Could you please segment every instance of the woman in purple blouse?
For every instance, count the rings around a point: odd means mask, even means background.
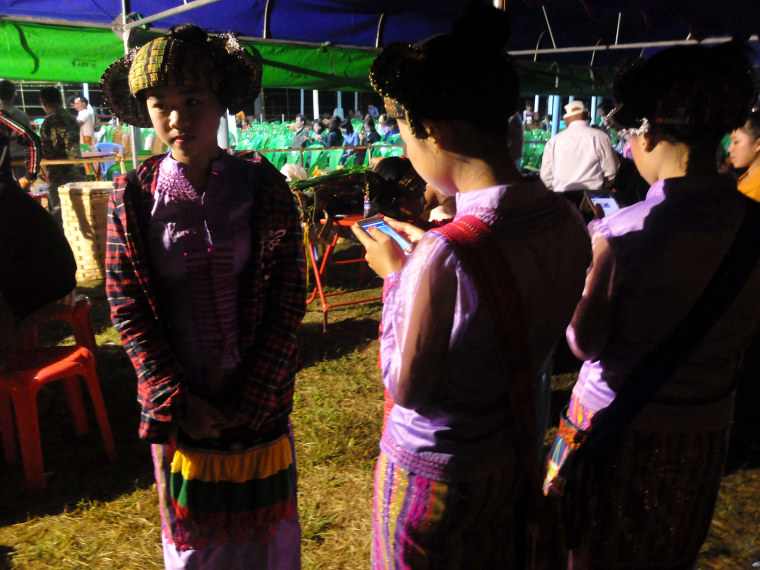
[[[669,337],[699,299],[728,251],[752,202],[737,191],[734,180],[717,172],[716,153],[723,134],[743,124],[757,95],[756,78],[749,60],[738,46],[731,44],[713,47],[695,46],[671,48],[624,68],[615,82],[613,124],[628,131],[634,163],[651,187],[645,200],[601,219],[592,238],[594,256],[582,298],[567,331],[568,343],[578,358],[585,359],[566,414],[571,423],[594,434],[600,418],[615,418],[601,412],[628,391],[627,380],[634,370]],[[728,426],[732,416],[734,379],[743,351],[760,321],[760,267],[755,267],[734,301],[631,421],[620,429],[619,436],[595,455],[593,466],[576,473],[558,472],[564,459],[559,438],[549,463],[546,487],[550,494],[573,474],[578,488],[590,490],[568,502],[568,520],[572,520],[572,568],[620,569],[625,568],[692,569],[707,533],[719,487]],[[649,380],[636,377],[638,386]]]
[[[209,36],[199,27],[184,25],[132,52],[108,68],[101,82],[112,112],[127,124],[152,127],[172,151],[148,158],[138,169],[116,179],[109,209],[106,283],[112,318],[136,371],[141,409],[140,436],[151,445],[159,497],[165,567],[170,568],[257,568],[288,569],[300,567],[300,532],[296,501],[296,467],[289,421],[296,366],[296,333],[305,309],[304,264],[300,223],[290,191],[282,176],[266,160],[244,161],[219,149],[216,134],[226,108],[235,111],[254,101],[260,89],[261,64],[231,36]]]
[[[494,270],[490,276],[515,312],[514,318],[492,312],[472,268],[443,233],[422,232],[405,223],[391,223],[411,235],[417,246],[408,257],[395,242],[379,231],[353,230],[367,249],[367,262],[384,280],[384,303],[381,351],[383,381],[395,402],[381,440],[375,479],[372,554],[372,568],[520,568],[527,558],[526,519],[530,514],[524,497],[539,487],[526,476],[538,468],[535,400],[539,379],[580,295],[589,257],[589,237],[576,210],[566,201],[547,190],[539,180],[523,181],[507,151],[507,122],[517,108],[518,85],[515,70],[502,49],[508,34],[508,19],[503,12],[474,3],[453,32],[417,45],[390,44],[373,64],[370,77],[390,114],[396,117],[413,166],[428,183],[456,194],[457,216],[446,228],[478,227],[472,237],[480,254],[509,267],[516,284],[510,290]],[[527,375],[519,377],[502,366],[503,341],[492,327],[494,318],[518,331],[520,344],[527,349],[518,358]],[[480,105],[470,103],[474,93],[480,98]]]

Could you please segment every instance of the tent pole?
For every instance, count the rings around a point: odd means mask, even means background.
[[[560,98],[557,94],[550,97],[550,101],[552,110],[552,114],[551,135],[555,136],[559,130],[560,112]]]
[[[319,106],[319,91],[317,90],[312,90],[313,98],[313,109],[314,119],[319,119],[320,117]]]
[[[129,35],[127,29],[127,15],[130,11],[130,0],[122,0],[122,21],[123,31],[122,35],[124,46],[124,50],[125,56],[129,51],[128,39]],[[129,125],[129,132],[130,144],[132,152],[132,160],[133,168],[136,170],[139,164],[138,157],[138,150],[136,144],[137,137],[136,136],[136,129],[134,125]]]
[[[305,91],[304,89],[300,89],[300,114],[305,115]]]

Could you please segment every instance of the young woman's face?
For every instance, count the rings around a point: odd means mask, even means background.
[[[215,158],[218,154],[217,135],[220,118],[224,112],[214,92],[207,88],[196,86],[150,88],[146,92],[146,101],[149,114],[158,137],[171,148],[173,158],[179,162],[186,163],[194,159],[202,160]]]
[[[450,178],[448,163],[444,160],[435,143],[430,137],[420,140],[412,134],[405,120],[399,120],[398,124],[401,137],[405,144],[408,158],[419,175],[428,183],[438,188],[450,188],[453,183]]]
[[[737,168],[744,168],[749,167],[754,161],[760,161],[760,139],[754,140],[744,129],[740,128],[733,131],[730,138],[731,142],[728,150],[733,166]]]

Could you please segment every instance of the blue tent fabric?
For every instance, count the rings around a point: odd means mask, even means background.
[[[644,42],[678,40],[728,34],[746,37],[760,32],[760,1],[755,0],[543,0],[506,0],[506,10],[512,17],[513,27],[509,51],[552,47],[551,36],[560,48],[601,44]],[[464,0],[381,0],[370,2],[363,0],[278,0],[271,3],[266,27],[266,0],[221,0],[214,3],[157,21],[154,26],[160,29],[187,22],[196,23],[213,32],[231,31],[245,37],[266,38],[292,42],[331,43],[340,45],[374,47],[380,30],[380,46],[396,40],[413,42],[448,29],[465,8]],[[49,22],[60,20],[109,26],[122,12],[122,0],[80,0],[64,2],[57,0],[0,0],[0,17],[37,19]],[[148,16],[182,5],[182,0],[130,0],[130,11]],[[575,59],[574,63],[588,63],[590,55],[574,56],[563,54],[560,59]],[[620,59],[620,53],[599,54],[600,59]]]

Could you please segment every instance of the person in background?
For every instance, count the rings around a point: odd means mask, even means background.
[[[393,227],[408,234],[416,245],[408,256],[393,239],[373,227],[369,233],[354,225],[353,232],[366,248],[368,265],[384,279],[381,355],[383,382],[395,402],[381,438],[373,507],[372,568],[530,568],[528,522],[540,497],[538,442],[543,436],[537,403],[541,375],[581,293],[590,251],[588,232],[571,204],[547,190],[540,180],[522,180],[507,147],[508,120],[516,112],[519,88],[516,70],[504,49],[510,29],[507,13],[474,1],[451,31],[419,44],[391,43],[371,65],[370,83],[385,99],[385,109],[397,120],[412,166],[427,183],[456,195],[457,217],[447,225],[425,233],[411,224],[389,221]],[[513,282],[514,291],[504,291]]]
[[[16,89],[15,84],[3,78],[0,82],[0,110],[4,111],[6,115],[18,123],[29,129],[32,128],[29,116],[22,110],[15,106],[15,99]],[[11,141],[9,150],[12,163],[23,160],[25,156],[25,146],[14,141]],[[17,179],[24,176],[24,166],[15,166],[12,170]]]
[[[34,324],[47,314],[48,307],[70,294],[76,286],[76,263],[71,249],[61,227],[36,200],[20,188],[15,180],[8,178],[7,174],[0,180],[0,368],[10,354],[19,333],[25,326]]]
[[[324,137],[324,143],[326,147],[333,147],[342,146],[343,138],[341,130],[342,119],[338,115],[333,115],[329,122],[328,128],[328,132]]]
[[[386,122],[386,131],[382,138],[382,143],[387,143],[393,138],[397,137],[400,133],[397,118],[389,116]]]
[[[376,106],[372,104],[370,104],[369,106],[368,104],[367,114],[374,120],[376,120],[380,115],[378,110]]]
[[[515,112],[510,118],[508,126],[508,148],[517,168],[521,167],[520,166],[523,154],[524,138],[524,129],[520,114],[519,112]]]
[[[414,169],[410,160],[404,157],[386,157],[379,161],[373,169],[374,173],[380,176],[387,184],[371,188],[370,199],[371,207],[370,214],[378,213],[398,220],[412,223],[418,226],[423,226],[421,216],[425,203],[425,197],[426,183]]]
[[[324,145],[325,129],[325,125],[320,119],[315,119],[312,124],[312,129],[308,137],[313,141]]]
[[[610,137],[605,133],[588,125],[588,115],[583,101],[575,100],[566,105],[564,119],[567,129],[557,134],[547,142],[542,158],[540,177],[548,188],[563,195],[577,206],[581,204],[584,190],[593,191],[609,190],[619,167],[619,160],[611,145]]]
[[[292,149],[297,149],[306,145],[309,141],[309,130],[306,124],[306,120],[304,114],[298,114],[295,118],[295,127],[293,140],[290,147]]]
[[[343,138],[342,146],[346,147],[355,147],[359,145],[359,133],[355,131],[350,119],[347,119],[342,122],[341,127]],[[349,148],[343,155],[341,159],[341,164],[345,163],[348,157],[355,152],[353,148]]]
[[[74,98],[72,106],[77,112],[76,120],[80,126],[80,143],[88,145],[92,147],[94,142],[94,114],[86,97],[79,95]]]
[[[151,156],[134,171],[116,177],[109,205],[106,263],[106,287],[112,319],[136,371],[141,412],[139,436],[151,444],[161,513],[164,560],[166,568],[224,569],[263,568],[285,570],[300,568],[300,532],[296,496],[296,466],[290,422],[298,357],[296,335],[305,310],[305,264],[300,219],[285,178],[265,159],[242,160],[219,149],[216,132],[226,108],[233,112],[252,104],[260,92],[262,65],[232,35],[210,36],[197,26],[181,25],[111,64],[100,81],[110,109],[125,123],[143,128],[152,126],[171,150],[168,154]]]
[[[737,187],[739,191],[756,201],[760,201],[760,111],[753,111],[749,116],[745,124],[731,133],[731,142],[729,146],[729,154],[734,168],[747,170],[738,178]]]
[[[745,45],[728,43],[709,47],[698,45],[672,47],[620,69],[613,88],[614,107],[609,117],[614,128],[627,131],[636,168],[651,186],[646,199],[598,220],[593,238],[593,257],[584,292],[566,334],[575,355],[584,361],[548,466],[545,489],[548,494],[565,494],[571,568],[608,570],[637,568],[694,569],[700,548],[708,532],[720,484],[734,402],[735,376],[744,350],[760,324],[760,263],[747,254],[756,249],[757,237],[747,233],[758,226],[759,206],[736,190],[733,178],[717,173],[716,153],[723,134],[742,126],[757,95],[757,80]],[[595,453],[576,471],[564,452],[563,441],[580,449],[596,441]],[[729,304],[711,320],[703,321],[722,302]],[[716,291],[707,284],[718,281],[722,286]],[[693,331],[701,337],[686,339]]]
[[[50,159],[81,159],[81,152],[79,144],[80,127],[77,121],[63,106],[63,101],[60,91],[54,87],[42,87],[40,91],[40,101],[46,116],[40,128],[41,149],[43,158]],[[67,164],[65,165],[51,165],[47,166],[48,182],[48,208],[51,214],[58,222],[62,223],[59,187],[68,182],[80,181],[86,179],[83,167],[78,164]]]
[[[18,179],[17,183],[23,190],[28,190],[39,175],[41,154],[40,149],[40,138],[30,128],[6,115],[4,110],[0,110],[0,181],[5,182],[13,180],[14,176],[11,160],[10,144],[15,142],[25,148],[25,167],[22,175]]]
[[[388,131],[388,124],[387,126],[388,119],[388,115],[384,113],[379,116],[377,120],[377,130],[379,134],[383,137]]]

